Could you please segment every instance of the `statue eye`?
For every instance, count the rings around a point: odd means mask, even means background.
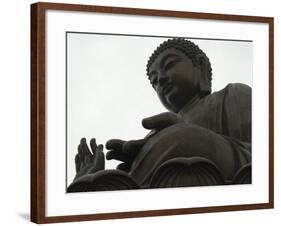
[[[151,81],[151,83],[153,87],[157,86],[158,82],[158,80],[155,76]]]
[[[165,70],[168,70],[172,68],[179,62],[180,62],[180,59],[178,58],[171,60],[166,63],[164,67]]]

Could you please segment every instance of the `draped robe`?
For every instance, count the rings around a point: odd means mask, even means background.
[[[143,147],[133,163],[131,168],[130,175],[140,184],[145,187],[149,187],[151,182],[152,177],[160,166],[167,161],[179,157],[184,158],[201,157],[210,160],[215,164],[222,175],[225,181],[232,182],[234,176],[242,167],[251,163],[251,88],[245,84],[236,83],[227,85],[224,89],[206,96],[202,98],[193,105],[186,105],[179,111],[178,115],[185,121],[164,129],[150,139]]]

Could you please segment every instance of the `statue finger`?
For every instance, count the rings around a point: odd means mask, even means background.
[[[108,151],[106,154],[106,158],[107,160],[111,160],[113,159],[118,160],[123,162],[127,162],[131,161],[131,158],[127,155],[121,152],[116,151],[114,150],[110,150],[112,151]]]
[[[89,173],[94,173],[100,170],[103,170],[105,167],[105,160],[104,153],[99,151],[97,152],[96,153],[94,161],[94,167],[93,167],[91,172]]]
[[[142,122],[143,127],[147,129],[153,129],[160,130],[164,128],[168,127],[179,122],[179,118],[176,114],[168,112],[165,112],[154,116],[143,119]]]
[[[118,155],[122,155],[122,152],[121,151],[111,150],[107,152],[106,155],[106,159],[109,160],[116,159],[114,157]]]
[[[84,156],[85,156],[83,152],[83,150],[81,146],[81,144],[79,144],[78,147],[78,152],[80,159],[81,165],[83,161],[84,163]]]
[[[82,150],[83,154],[88,157],[88,156],[92,157],[92,154],[86,142],[86,138],[82,138],[80,142],[80,143]]]
[[[121,152],[122,151],[122,147],[125,142],[125,141],[118,139],[112,139],[106,142],[106,149],[111,150],[116,150]]]
[[[77,174],[80,170],[81,161],[79,153],[77,153],[75,157],[75,162],[76,172]]]
[[[93,137],[90,141],[90,146],[92,150],[93,155],[95,155],[95,153],[97,149],[96,139],[94,138]]]
[[[123,144],[123,149],[122,149],[124,153],[129,155],[131,156],[135,156],[137,155],[139,151],[143,146],[146,142],[146,139],[141,139],[139,140],[132,140],[128,141]]]
[[[87,155],[85,157],[85,164],[88,165],[93,163],[93,156]]]
[[[77,148],[78,152],[78,153],[80,156],[81,158],[83,154],[82,152],[82,149],[80,145],[80,143]]]
[[[101,144],[97,146],[97,151],[103,152],[103,145]]]

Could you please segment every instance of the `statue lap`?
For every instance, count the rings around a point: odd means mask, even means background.
[[[161,131],[148,140],[133,163],[131,169],[130,175],[143,187],[149,187],[153,176],[161,166],[171,159],[181,158],[179,165],[181,166],[179,172],[175,172],[175,176],[185,170],[192,169],[192,165],[196,165],[197,168],[200,161],[205,166],[211,171],[216,168],[224,183],[231,183],[232,180],[237,171],[247,163],[250,158],[250,154],[241,160],[241,155],[236,152],[240,152],[239,148],[235,147],[231,141],[224,136],[202,127],[190,124],[182,123],[178,123]],[[243,146],[241,146],[241,152],[247,155],[247,151],[243,150]],[[182,158],[185,158],[187,164],[183,164]],[[197,158],[196,162],[193,158]]]

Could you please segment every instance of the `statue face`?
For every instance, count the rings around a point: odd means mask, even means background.
[[[163,51],[155,60],[149,68],[148,72],[151,82],[161,101],[166,108],[171,111],[177,112],[186,104],[197,94],[199,94],[200,67],[194,67],[191,59],[182,52],[174,48],[170,48]]]

